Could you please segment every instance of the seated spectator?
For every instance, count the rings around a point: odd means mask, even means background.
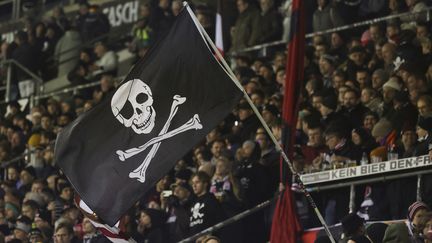
[[[91,71],[93,76],[96,76],[103,73],[107,73],[109,74],[116,75],[117,74],[118,62],[118,57],[116,53],[108,48],[107,45],[102,42],[99,42],[95,44],[94,51],[98,59],[96,61],[93,65],[89,67],[90,71]]]

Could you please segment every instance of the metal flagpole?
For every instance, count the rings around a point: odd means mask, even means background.
[[[243,93],[245,98],[260,121],[262,125],[271,139],[275,145],[277,151],[280,152],[284,160],[287,164],[290,170],[294,176],[300,188],[309,202],[311,206],[314,210],[325,230],[332,243],[336,243],[336,242],[314,201],[310,194],[306,189],[298,174],[295,170],[292,164],[285,153],[261,115],[249,96],[244,89],[227,63],[218,50],[213,42],[199,22],[187,3],[183,2],[184,5],[191,16],[197,27],[202,35],[204,36],[208,43],[216,54],[218,58],[222,63],[223,67],[228,73],[232,80]]]

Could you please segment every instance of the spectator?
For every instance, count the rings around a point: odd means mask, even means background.
[[[66,222],[60,222],[55,229],[54,240],[55,243],[76,243],[79,241],[74,237],[73,226]]]
[[[348,242],[352,239],[361,236],[365,235],[366,229],[365,231],[364,220],[354,213],[351,213],[347,215],[341,220],[343,231],[343,236],[342,240]]]
[[[20,30],[15,36],[14,40],[17,46],[17,47],[12,53],[11,59],[12,58],[33,73],[37,73],[39,69],[39,61],[37,57],[40,56],[37,49],[28,43],[28,38],[26,33]],[[21,94],[21,97],[25,97],[33,93],[34,84],[30,76],[19,68],[14,68],[13,72],[13,76],[12,87],[11,100],[16,100],[19,96],[18,90]],[[17,89],[20,82],[22,84],[20,90]]]
[[[313,30],[314,32],[327,30],[333,28],[341,26],[344,23],[337,9],[333,7],[331,3],[327,0],[317,0],[318,6],[313,15]]]
[[[58,63],[58,71],[57,75],[60,77],[65,75],[69,73],[73,68],[77,66],[79,59],[80,54],[79,52],[79,48],[82,44],[80,33],[74,29],[67,25],[63,27],[65,32],[64,34],[57,43],[55,50],[55,57]]]
[[[192,186],[196,199],[193,203],[191,207],[190,225],[190,234],[193,235],[200,232],[205,229],[221,221],[224,217],[221,206],[213,194],[209,193],[210,182],[210,178],[206,173],[202,172],[197,172],[192,178]]]
[[[166,233],[164,230],[164,224],[166,221],[166,214],[160,210],[147,208],[149,209],[144,209],[140,210],[138,217],[138,223],[137,230],[138,234],[133,237],[140,242],[165,242]]]
[[[259,34],[258,30],[261,28],[259,26],[260,16],[259,12],[254,5],[250,3],[250,0],[236,0],[239,15],[234,26],[231,31],[232,41],[231,52],[234,52],[250,46],[252,46],[258,43]]]
[[[83,238],[83,243],[106,243],[110,242],[106,237],[102,236],[98,230],[93,226],[88,218],[84,218],[82,223],[83,233],[84,233]]]
[[[428,212],[420,219],[419,224],[419,229],[423,239],[424,239],[424,243],[431,243],[432,241],[432,213],[430,212]]]
[[[281,38],[281,28],[282,30],[281,22],[282,22],[279,14],[274,5],[274,0],[259,0],[261,11],[259,28],[260,28],[258,36],[257,44],[280,40]]]
[[[92,71],[92,76],[97,76],[104,73],[105,74],[109,74],[116,75],[118,66],[118,57],[116,53],[114,51],[110,50],[106,44],[102,42],[99,42],[95,44],[94,51],[98,59],[94,64],[95,65],[90,66],[90,71]]]

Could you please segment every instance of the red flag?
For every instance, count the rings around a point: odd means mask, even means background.
[[[295,211],[294,201],[292,197],[292,193],[290,187],[287,187],[278,199],[272,221],[272,226],[270,240],[271,243],[295,243],[301,235],[301,226],[298,220],[297,215]]]
[[[284,120],[289,137],[284,142],[285,152],[288,148],[288,155],[291,159],[293,145],[295,140],[295,131],[298,109],[298,102],[303,79],[303,72],[304,66],[303,64],[305,43],[304,12],[304,4],[302,0],[292,0],[292,13],[290,31],[291,31],[288,46],[288,57],[286,65],[286,74],[282,117]],[[292,195],[291,187],[286,182],[286,188],[281,196],[280,194],[274,213],[270,238],[271,243],[295,243],[299,237],[302,229],[298,219]],[[283,169],[281,160],[281,170]],[[281,181],[285,180],[281,176]]]

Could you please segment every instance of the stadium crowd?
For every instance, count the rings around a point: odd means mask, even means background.
[[[305,0],[307,32],[317,32],[368,19],[406,12],[411,14],[357,28],[320,35],[308,39],[304,59],[304,85],[301,91],[293,163],[298,172],[307,173],[368,163],[378,163],[389,159],[413,157],[432,153],[432,45],[431,24],[426,17],[427,3],[419,0],[332,1],[326,0]],[[72,86],[100,80],[100,85],[59,99],[49,98],[30,108],[20,106],[16,99],[24,96],[34,81],[20,69],[13,69],[11,100],[0,121],[0,242],[110,242],[94,228],[73,203],[73,188],[54,164],[53,157],[56,134],[78,116],[99,103],[117,86],[118,57],[104,37],[110,30],[109,22],[98,6],[81,1],[78,16],[67,18],[61,7],[56,7],[49,18],[25,20],[25,29],[17,32],[13,43],[1,42],[1,60],[14,59],[46,81],[59,76],[66,76]],[[176,242],[203,230],[273,197],[279,190],[280,170],[278,153],[249,105],[243,99],[235,110],[168,173],[124,216],[122,228],[138,242]],[[289,0],[226,0],[224,8],[224,46],[236,75],[278,140],[282,140],[281,108],[284,94],[286,51],[283,46],[270,47],[266,54],[240,51],[255,45],[289,38],[291,13]],[[329,226],[342,221],[344,232],[342,242],[432,242],[432,176],[425,175],[422,186],[422,202],[416,202],[417,178],[407,178],[356,187],[356,213],[348,213],[349,189],[345,188],[312,194]],[[126,47],[139,58],[170,28],[182,5],[180,0],[140,0],[139,19],[133,27]],[[201,238],[198,242],[264,242],[268,241],[273,208],[269,207],[218,231],[215,235]],[[211,36],[215,36],[216,0],[192,0],[199,21]],[[301,192],[295,194],[297,210],[304,229],[320,225]],[[365,230],[364,221],[392,220],[406,219],[407,223],[387,225],[373,224]],[[0,68],[1,81],[7,78],[6,68]],[[84,44],[96,38],[100,40],[90,47]],[[324,236],[315,242],[327,242]]]

